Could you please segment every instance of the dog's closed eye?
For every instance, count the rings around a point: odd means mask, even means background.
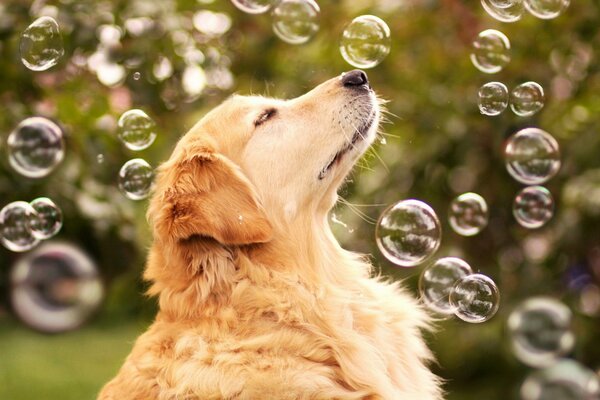
[[[277,110],[274,108],[268,108],[262,112],[254,122],[254,125],[257,127],[268,121],[271,118],[277,114]]]

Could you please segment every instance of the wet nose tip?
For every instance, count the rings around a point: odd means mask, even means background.
[[[342,77],[342,84],[347,87],[355,87],[357,86],[368,85],[368,79],[367,75],[364,71],[356,69],[348,72],[344,73]]]

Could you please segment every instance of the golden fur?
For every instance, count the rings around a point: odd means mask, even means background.
[[[344,87],[336,77],[297,99],[285,101],[256,97],[235,96],[208,114],[181,139],[169,160],[161,165],[147,215],[155,234],[144,277],[152,283],[149,293],[158,297],[160,310],[153,325],[138,339],[117,376],[104,387],[99,396],[100,400],[285,399],[349,399],[437,400],[442,398],[438,380],[426,366],[432,357],[420,334],[430,321],[418,303],[397,284],[370,277],[372,269],[366,258],[341,248],[330,231],[327,214],[337,199],[337,190],[360,155],[373,141],[379,118],[378,102],[371,90]],[[342,149],[346,149],[338,160],[333,157]],[[367,119],[374,124],[361,129]]]

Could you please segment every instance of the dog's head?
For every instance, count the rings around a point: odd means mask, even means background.
[[[314,218],[320,218],[328,212],[337,199],[337,190],[357,160],[373,141],[379,122],[379,109],[378,102],[364,71],[354,70],[327,81],[300,97],[287,101],[254,96],[250,97],[235,95],[210,112],[181,139],[170,159],[160,167],[156,191],[149,210],[149,217],[160,230],[156,236],[168,236],[176,240],[183,240],[195,235],[209,237],[223,244],[236,245],[264,242],[271,238],[273,225],[283,228],[305,213]]]

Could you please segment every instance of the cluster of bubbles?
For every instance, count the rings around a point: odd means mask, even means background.
[[[526,10],[535,17],[542,19],[552,19],[557,17],[563,13],[569,5],[570,0],[480,0],[484,9],[490,16],[499,21],[508,23],[515,22],[521,19]]]
[[[314,0],[232,0],[233,4],[242,11],[252,14],[259,14],[271,11],[273,32],[283,41],[292,44],[304,44],[314,37],[319,29],[319,22],[320,8]],[[345,61],[358,68],[372,68],[380,64],[390,52],[391,46],[391,34],[388,25],[381,18],[371,15],[362,15],[352,20],[344,29],[340,41],[340,52]]]
[[[575,344],[575,336],[572,330],[572,314],[569,308],[559,301],[548,297],[534,297],[526,300],[512,311],[507,322],[513,354],[523,363],[538,370],[529,375],[521,387],[521,397],[525,400],[558,399],[572,400],[597,398],[600,394],[600,379],[593,372],[574,360],[565,359],[573,349]]]
[[[61,209],[50,199],[45,197],[41,197],[34,200],[29,203],[24,201],[15,201],[4,206],[0,211],[0,241],[6,249],[16,252],[22,252],[27,251],[38,245],[41,240],[45,240],[54,236],[60,231],[63,221]]]
[[[510,98],[510,107],[514,114],[524,117],[532,116],[542,109],[544,105],[545,96],[542,86],[535,82],[531,81],[520,84],[509,93],[508,89],[505,84],[495,81],[491,81],[481,86],[478,92],[478,106],[481,114],[489,116],[495,116],[500,114],[508,107]]]
[[[487,321],[495,315],[499,307],[500,296],[498,288],[492,279],[485,275],[478,273],[473,273],[471,266],[462,259],[455,257],[445,257],[437,260],[422,271],[419,282],[419,289],[423,303],[431,310],[441,315],[455,315],[464,321],[472,323],[479,323]]]
[[[135,151],[143,150],[149,147],[155,140],[157,135],[156,130],[156,123],[143,111],[139,109],[132,109],[123,113],[118,121],[118,136],[121,142],[129,149]],[[148,162],[141,158],[136,158],[128,161],[122,166],[119,172],[118,183],[120,189],[127,198],[134,200],[141,200],[148,197],[152,188],[154,177],[154,173],[153,169]]]
[[[464,260],[454,257],[446,257],[438,260],[423,270],[419,284],[422,299],[427,306],[436,312],[445,315],[455,314],[462,320],[473,323],[483,322],[493,317],[499,307],[499,291],[493,280],[482,274],[474,274],[471,268]],[[394,264],[404,267],[413,267],[423,263],[432,257],[441,244],[441,231],[440,222],[434,210],[424,202],[412,199],[397,202],[381,214],[376,227],[376,242],[383,255]],[[474,193],[465,193],[454,200],[450,208],[450,225],[458,232],[467,236],[475,235],[487,225],[488,217],[487,205],[482,197]]]

